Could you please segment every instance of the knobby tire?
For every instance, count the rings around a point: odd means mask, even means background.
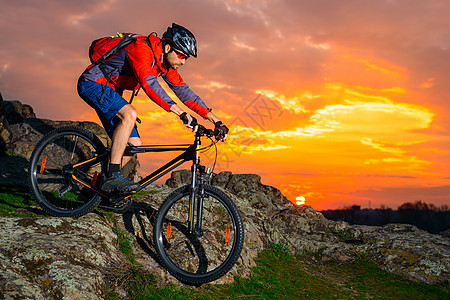
[[[102,198],[95,192],[79,182],[73,179],[70,173],[71,166],[75,165],[80,162],[88,160],[106,149],[99,139],[92,133],[82,128],[74,126],[65,126],[53,130],[41,139],[41,140],[36,146],[30,158],[29,175],[29,183],[31,192],[39,205],[44,211],[53,216],[62,217],[79,217],[92,211],[101,202]],[[97,176],[96,185],[100,184],[100,177],[106,167],[106,160],[92,165],[87,165],[76,169],[73,174],[87,182],[94,183]]]
[[[195,285],[213,281],[223,276],[233,267],[240,255],[243,246],[244,236],[243,222],[240,213],[230,197],[216,187],[204,185],[205,200],[203,204],[202,237],[188,231],[189,199],[191,187],[187,186],[181,187],[170,194],[160,207],[155,222],[153,234],[154,244],[160,262],[171,274],[182,282]],[[168,228],[170,222],[170,231]]]

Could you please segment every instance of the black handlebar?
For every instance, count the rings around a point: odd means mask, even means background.
[[[206,128],[202,125],[198,124],[197,126],[198,126],[196,133],[196,136],[202,137],[200,136],[213,137],[214,135],[214,131],[210,129]]]
[[[214,136],[214,131],[205,127],[202,125],[198,124],[197,126],[198,126],[196,133],[197,136],[201,136],[212,137]]]

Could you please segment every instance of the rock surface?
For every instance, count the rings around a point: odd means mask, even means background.
[[[11,133],[9,127],[9,123],[5,113],[5,103],[1,94],[0,92],[0,154],[4,153],[6,150],[6,144],[10,143]]]
[[[113,270],[127,267],[127,262],[120,251],[116,235],[110,227],[115,226],[132,237],[134,254],[138,263],[145,269],[157,275],[160,284],[179,283],[158,264],[152,242],[152,218],[160,204],[174,188],[166,185],[149,186],[153,192],[146,195],[125,214],[115,216],[115,221],[107,221],[100,214],[92,213],[77,219],[65,218],[0,218],[0,258],[2,269],[0,276],[0,292],[6,297],[26,297],[32,294],[36,297],[78,299],[82,298],[101,299],[108,290],[114,290],[126,298],[126,293],[113,285],[118,279]],[[321,260],[335,259],[341,261],[350,261],[364,255],[384,269],[416,281],[432,283],[450,279],[450,239],[443,236],[430,234],[411,225],[392,224],[382,227],[352,226],[347,223],[328,220],[308,206],[296,207],[282,196],[277,189],[261,184],[259,176],[222,172],[213,179],[213,183],[220,184],[238,206],[244,219],[245,229],[245,243],[241,256],[230,272],[214,283],[232,282],[235,275],[248,277],[257,254],[271,243],[283,243],[296,252],[315,252]],[[171,186],[179,186],[188,181],[187,170],[173,172],[172,178],[168,181]],[[238,186],[243,188],[233,193]],[[176,178],[184,178],[181,182]]]
[[[107,274],[113,274],[115,270],[125,267],[125,260],[117,245],[117,236],[106,221],[97,215],[90,214],[77,219],[47,218],[0,218],[0,256],[1,264],[0,287],[0,295],[7,299],[103,299],[109,286],[114,286]]]

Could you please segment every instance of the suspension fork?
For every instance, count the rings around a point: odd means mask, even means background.
[[[190,192],[189,205],[189,231],[192,235],[193,232],[197,237],[201,237],[203,235],[202,226],[203,206],[204,194],[205,174],[209,174],[209,168],[207,173],[205,171],[205,167],[200,164],[200,159],[196,150],[191,170],[192,172],[192,179]],[[200,178],[197,178],[197,169],[199,172]],[[201,143],[198,139],[197,146]]]
[[[203,234],[202,228],[203,208],[203,204],[205,193],[204,195],[205,174],[205,167],[200,165],[199,164],[198,168],[200,176],[199,184],[197,188],[197,207],[196,224],[195,231],[197,236],[201,237]]]
[[[197,189],[197,182],[196,173],[198,162],[198,154],[196,153],[194,162],[191,168],[192,174],[192,179],[190,191],[189,206],[189,231],[191,234],[194,233],[194,210],[197,198],[196,199]]]
[[[198,152],[197,150],[200,144],[200,138],[196,136],[195,143],[196,147],[195,152],[192,158],[193,162],[191,169],[192,174],[192,178],[190,190],[189,207],[189,214],[188,219],[189,223],[188,228],[189,226],[189,233],[194,233],[194,210],[196,202],[197,186],[197,167],[199,164],[199,157]]]
[[[194,170],[193,180],[191,188],[190,201],[190,210],[189,229],[190,233],[194,233],[197,237],[201,237],[203,234],[202,228],[203,208],[203,203],[205,195],[204,190],[204,185],[206,181],[205,175],[209,175],[210,168],[206,173],[205,170],[205,166],[197,165],[195,170],[199,171],[200,178],[197,178],[196,172]],[[196,208],[195,213],[193,212]]]

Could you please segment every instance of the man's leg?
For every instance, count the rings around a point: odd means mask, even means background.
[[[121,168],[122,157],[130,135],[135,125],[137,114],[135,108],[131,105],[111,87],[89,81],[80,80],[77,86],[78,92],[81,98],[89,105],[94,108],[99,116],[106,131],[113,141],[111,152],[110,163],[104,183],[102,185],[102,189],[106,191],[125,190],[123,191],[135,190],[139,185],[128,180],[122,175]],[[118,117],[120,122],[115,122]],[[138,136],[137,133],[132,136]]]
[[[140,138],[138,137],[130,137],[128,141],[130,143],[135,146],[141,146],[142,144],[142,142]],[[134,155],[125,155],[127,156],[123,156],[122,161],[122,166],[124,166],[132,159]]]
[[[118,190],[135,190],[140,185],[129,181],[124,178],[121,172],[121,167],[122,157],[130,136],[132,129],[134,128],[137,117],[137,112],[133,106],[128,104],[121,108],[117,114],[117,116],[120,120],[116,127],[112,136],[112,144],[110,162],[110,168],[114,170],[114,172],[109,172],[107,179],[101,188],[107,191]]]
[[[125,166],[129,162],[133,156],[123,156],[123,153],[128,142],[129,142],[135,146],[141,146],[141,139],[138,137],[130,137],[131,131],[134,128],[137,116],[137,112],[132,105],[126,105],[119,111],[117,116],[121,119],[121,123],[117,126],[114,132],[112,137],[113,143],[111,151],[111,164],[121,164],[121,166]],[[126,123],[125,122],[125,126],[120,126],[124,124],[124,120],[131,117],[131,122],[134,118],[134,122],[130,123],[132,124],[131,129],[128,127],[126,127],[126,131],[123,127],[131,125]],[[123,139],[128,138],[124,145]]]
[[[132,105],[128,104],[120,109],[117,115],[121,121],[117,126],[113,134],[112,138],[111,159],[111,164],[121,164],[123,154],[128,142],[132,129],[134,128],[137,117],[137,112]]]

